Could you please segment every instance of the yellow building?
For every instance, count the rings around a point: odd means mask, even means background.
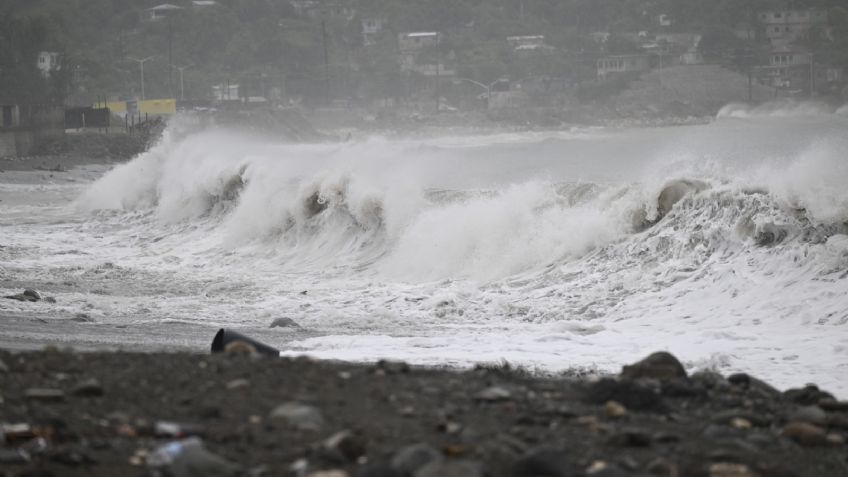
[[[164,116],[176,114],[176,100],[171,98],[164,99],[150,99],[138,101],[134,100],[126,101],[110,101],[105,104],[110,110],[110,112],[119,116],[133,115]],[[94,107],[101,107],[103,103],[100,103]]]

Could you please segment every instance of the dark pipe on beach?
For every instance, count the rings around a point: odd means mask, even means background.
[[[216,333],[211,346],[211,352],[214,353],[224,352],[228,346],[234,343],[239,342],[245,343],[255,349],[258,354],[279,357],[280,351],[277,349],[236,332],[232,330],[222,328]]]

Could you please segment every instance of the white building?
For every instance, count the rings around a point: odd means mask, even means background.
[[[37,58],[37,67],[41,72],[44,77],[49,77],[53,71],[57,71],[61,69],[61,58],[59,53],[55,52],[41,51]]]
[[[776,10],[760,12],[758,17],[764,28],[766,37],[775,45],[791,43],[807,36],[814,26],[826,27],[828,19],[827,11],[818,9],[807,9],[803,10]]]
[[[185,9],[184,8],[173,4],[161,4],[143,11],[142,19],[146,21],[158,21],[167,18],[172,15]]]

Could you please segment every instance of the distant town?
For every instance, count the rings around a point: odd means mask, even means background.
[[[781,98],[810,99],[838,103],[848,100],[848,5],[838,0],[705,2],[690,0],[497,0],[493,1],[329,0],[199,0],[164,3],[121,0],[84,2],[75,7],[61,1],[30,2],[19,0],[0,8],[0,155],[25,154],[46,136],[84,130],[127,131],[184,110],[201,111],[299,108],[311,111],[355,111],[359,121],[471,113],[488,117],[527,120],[530,110],[549,124],[594,122],[606,117],[710,116],[727,101],[761,102]]]

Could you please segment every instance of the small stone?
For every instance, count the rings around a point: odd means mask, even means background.
[[[783,427],[782,435],[791,439],[804,446],[817,446],[827,444],[827,435],[823,428],[807,423],[801,422],[792,422]]]
[[[341,456],[346,460],[350,462],[356,462],[361,457],[366,455],[366,444],[364,439],[359,435],[346,430],[336,433],[324,442],[324,448]]]
[[[76,313],[70,320],[75,322],[86,323],[90,323],[94,321],[89,314],[85,313]]]
[[[586,401],[595,404],[603,404],[609,401],[616,401],[631,410],[642,411],[661,411],[666,409],[658,386],[653,385],[647,380],[617,380],[609,378],[604,378],[590,385],[586,393]]]
[[[804,422],[819,426],[825,426],[827,422],[827,414],[818,406],[804,406],[799,408],[790,416],[789,421]]]
[[[300,430],[311,431],[318,431],[324,424],[323,416],[320,410],[315,407],[295,402],[288,402],[276,407],[270,414],[270,419],[276,421],[282,421],[295,428]]]
[[[839,412],[844,412],[848,411],[848,401],[837,401],[833,399],[829,399],[825,398],[820,400],[818,404],[822,409],[826,411]]]
[[[47,303],[53,304],[57,303],[56,299],[54,297],[50,296],[44,298],[44,301]]]
[[[96,397],[103,396],[104,390],[99,381],[95,377],[81,382],[74,387],[70,392],[70,395],[84,397]]]
[[[646,432],[638,429],[625,429],[615,433],[610,437],[609,442],[614,445],[629,447],[648,447],[651,445],[652,439],[650,435]]]
[[[478,393],[474,398],[480,401],[493,402],[498,401],[509,400],[511,397],[511,392],[503,387],[498,386],[494,386],[483,390]]]
[[[622,378],[634,379],[649,378],[662,380],[680,378],[685,378],[687,375],[685,369],[676,357],[667,352],[657,352],[652,354],[640,361],[631,365],[625,365],[622,370],[621,375]]]
[[[603,413],[605,417],[613,419],[618,419],[623,417],[627,415],[627,409],[621,404],[615,401],[609,401],[604,404]]]
[[[748,420],[743,418],[737,417],[731,418],[730,425],[735,428],[743,430],[752,429],[752,423]]]
[[[250,381],[244,378],[237,378],[226,383],[226,389],[230,390],[234,390],[246,388],[250,386]]]
[[[557,476],[566,476],[577,475],[578,471],[574,461],[569,457],[568,453],[562,450],[547,448],[542,448],[531,451],[520,458],[514,463],[511,476],[518,477]]]
[[[669,461],[663,458],[659,457],[648,463],[645,470],[651,475],[658,477],[679,477],[679,470],[676,464]]]
[[[307,477],[349,477],[349,474],[343,470],[326,470],[309,473]]]
[[[37,291],[33,289],[25,289],[23,293],[22,294],[23,296],[28,297],[32,299],[32,301],[39,301],[43,299],[42,295]]]
[[[845,445],[846,441],[845,437],[841,435],[833,433],[831,433],[826,436],[826,440],[827,444],[835,446]]]
[[[413,473],[413,477],[483,477],[486,475],[481,464],[470,461],[445,461],[433,461],[424,466]]]
[[[55,402],[64,400],[66,394],[61,390],[57,389],[39,388],[30,388],[25,391],[24,395],[28,400],[50,402]]]
[[[746,465],[735,463],[715,463],[709,466],[709,477],[759,477],[761,476]]]
[[[275,328],[279,327],[282,328],[286,328],[301,329],[302,327],[292,319],[287,317],[282,317],[280,318],[274,319],[270,325],[270,328]]]
[[[754,392],[768,398],[776,398],[781,395],[780,391],[765,382],[747,374],[748,373],[739,373],[728,376],[727,380],[734,385],[750,392]]]
[[[401,448],[391,460],[391,466],[402,474],[407,475],[411,475],[417,470],[433,462],[441,462],[444,458],[442,453],[428,444],[420,443]]]
[[[824,391],[821,391],[816,385],[808,385],[803,388],[798,388],[790,389],[784,392],[783,395],[786,399],[794,403],[802,405],[815,405],[824,400],[833,400],[835,399],[833,395]]]

